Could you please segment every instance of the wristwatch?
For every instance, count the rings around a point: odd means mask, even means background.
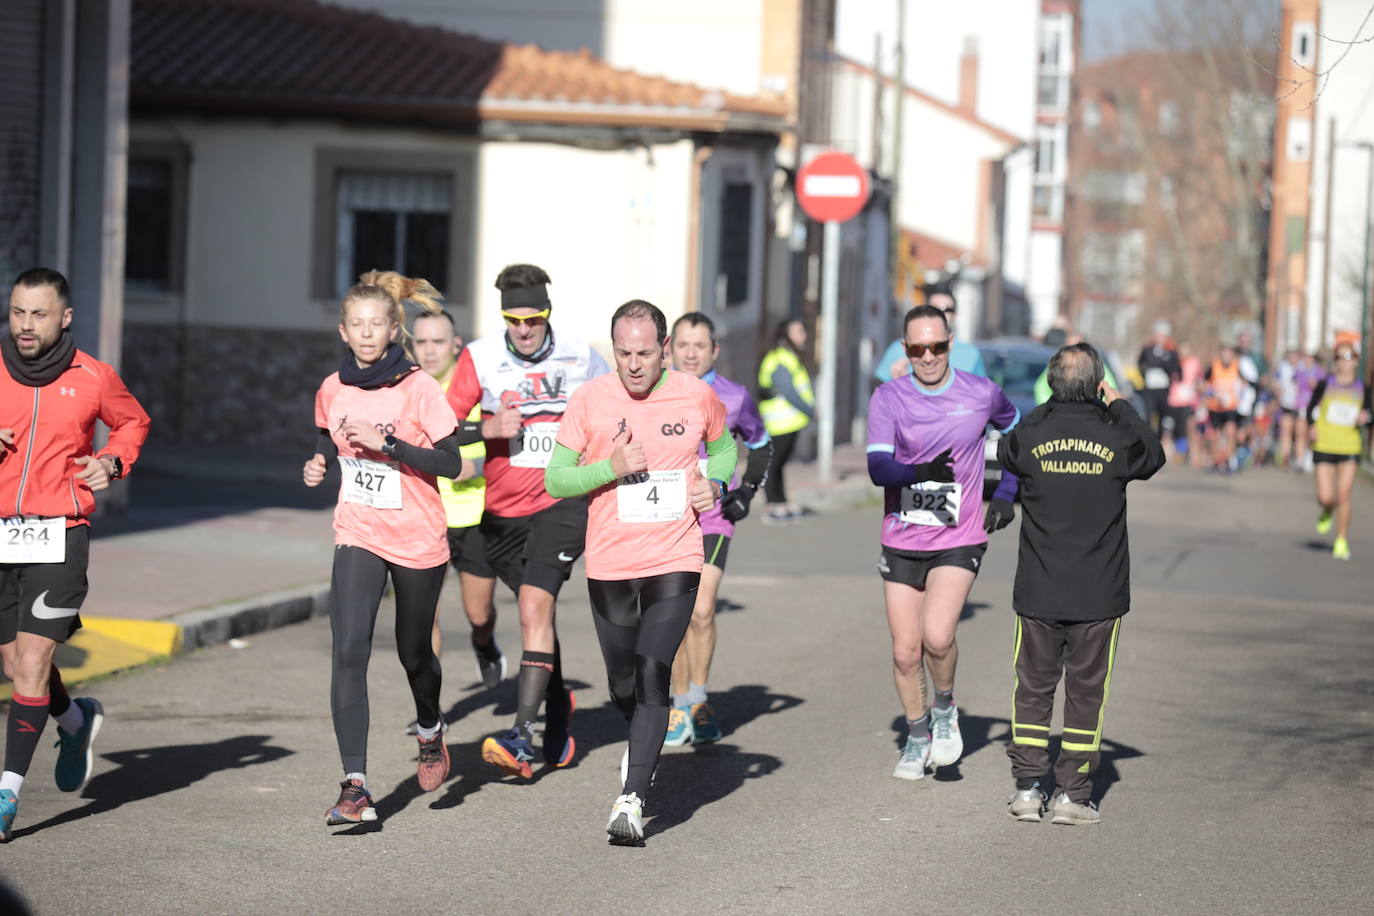
[[[112,463],[113,468],[109,475],[112,480],[122,479],[124,475],[124,467],[121,458],[115,455],[104,455],[100,458],[108,458]]]
[[[383,442],[382,451],[386,456],[395,457],[395,451],[399,444],[399,440],[394,435],[386,435]]]
[[[726,484],[723,480],[712,478],[711,482],[717,485],[719,489],[716,495],[717,500],[722,499],[727,490]]]

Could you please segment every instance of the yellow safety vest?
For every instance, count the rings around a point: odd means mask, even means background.
[[[452,528],[464,528],[474,526],[480,522],[484,510],[485,496],[485,476],[479,476],[460,481],[437,477],[437,484],[446,513],[447,527]],[[460,455],[464,463],[486,457],[484,441],[480,441],[460,447]],[[481,410],[479,404],[474,406],[466,420],[481,421]],[[454,375],[451,370],[447,378],[441,384],[446,393]]]
[[[814,397],[809,375],[796,354],[789,348],[780,346],[768,352],[761,363],[758,376],[760,389],[765,392],[771,391],[774,371],[780,367],[786,370],[790,375],[793,386],[808,405],[814,405]],[[808,416],[778,394],[774,394],[759,403],[759,410],[769,436],[779,436],[799,431],[810,423]]]

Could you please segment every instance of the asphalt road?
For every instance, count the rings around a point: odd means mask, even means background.
[[[1097,783],[1104,822],[1092,828],[1017,823],[1003,813],[1012,787],[1003,747],[1008,729],[1014,528],[996,535],[961,625],[957,692],[967,753],[961,764],[915,784],[890,778],[899,734],[876,560],[877,510],[832,513],[783,530],[746,522],[731,552],[712,695],[728,734],[718,745],[666,751],[658,773],[645,848],[607,847],[604,831],[627,727],[608,703],[582,579],[570,581],[559,611],[568,672],[579,683],[576,764],[521,785],[492,777],[476,754],[482,735],[506,727],[514,708],[513,682],[477,690],[452,583],[444,596],[453,776],[436,793],[420,794],[414,776],[414,742],[400,731],[413,713],[383,612],[371,677],[373,723],[369,775],[382,820],[363,829],[326,828],[323,813],[337,795],[337,759],[328,713],[328,622],[319,620],[254,637],[247,648],[217,647],[90,686],[110,715],[97,746],[96,774],[79,797],[55,791],[46,739],[24,790],[14,841],[0,849],[0,869],[43,913],[534,912],[1368,912],[1374,835],[1374,575],[1374,491],[1361,483],[1351,564],[1331,560],[1312,533],[1311,480],[1270,470],[1224,479],[1172,468],[1132,490],[1133,611],[1126,617],[1106,721],[1105,765]],[[512,601],[502,596],[499,637],[513,663],[519,652]]]

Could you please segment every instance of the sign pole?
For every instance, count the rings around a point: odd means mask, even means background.
[[[828,220],[824,223],[823,238],[821,321],[822,325],[822,345],[817,409],[818,419],[818,481],[823,484],[832,480],[835,424],[838,326],[838,276],[840,256],[840,221]]]

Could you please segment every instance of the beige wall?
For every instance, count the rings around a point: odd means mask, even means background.
[[[614,307],[629,297],[649,298],[673,317],[684,309],[684,288],[691,242],[688,231],[692,141],[604,152],[545,143],[485,142],[432,132],[241,120],[216,122],[189,118],[134,122],[132,141],[186,144],[189,154],[185,284],[182,295],[131,300],[126,311],[130,322],[317,331],[337,323],[337,300],[313,295],[312,264],[315,248],[316,157],[319,150],[373,151],[393,155],[476,157],[473,228],[467,285],[444,291],[461,324],[485,333],[499,330],[498,299],[492,282],[503,265],[521,260],[539,264],[551,273],[559,329],[588,339],[605,338],[605,323]]]

